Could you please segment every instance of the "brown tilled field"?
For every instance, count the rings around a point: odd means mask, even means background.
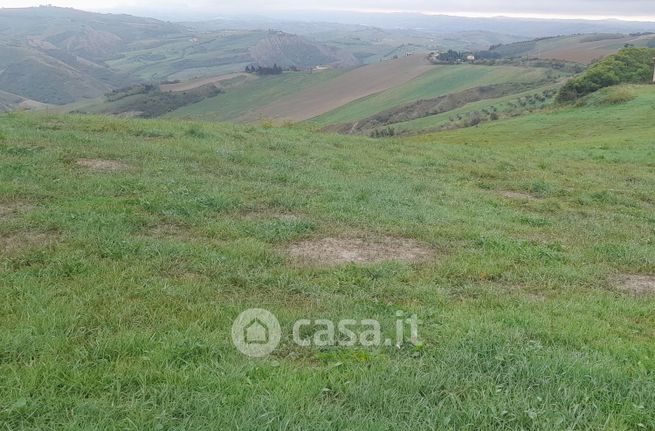
[[[400,59],[388,61],[357,68],[329,81],[301,91],[262,107],[239,120],[246,121],[254,121],[264,118],[279,120],[304,121],[333,110],[354,101],[389,89],[403,84],[425,73],[434,67],[429,63],[424,55],[417,54]]]

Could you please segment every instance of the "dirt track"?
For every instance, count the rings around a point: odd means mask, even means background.
[[[389,89],[403,84],[425,73],[433,68],[424,55],[414,55],[397,60],[393,60],[360,67],[341,75],[336,78],[278,100],[261,108],[239,119],[243,121],[256,121],[263,118],[278,120],[304,121],[333,110],[354,101]]]

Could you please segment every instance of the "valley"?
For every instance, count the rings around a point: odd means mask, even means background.
[[[408,11],[260,10],[245,0],[238,5],[246,15],[229,15],[230,5],[201,4],[206,14],[192,14],[200,3],[147,5],[159,19],[46,6],[18,9],[0,7],[0,430],[256,430],[451,431],[655,430],[655,26],[654,20],[457,16]],[[629,2],[603,1],[593,7],[615,17]],[[538,5],[566,17],[567,4]]]

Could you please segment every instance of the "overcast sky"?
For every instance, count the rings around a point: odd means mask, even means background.
[[[502,0],[331,0],[313,1],[287,0],[160,0],[51,0],[40,1],[29,0],[0,0],[0,7],[25,7],[48,3],[58,6],[73,7],[84,10],[117,12],[178,10],[186,12],[209,13],[219,15],[223,13],[254,13],[258,14],[274,10],[349,10],[391,12],[396,11],[408,11],[438,14],[451,14],[469,16],[519,16],[552,18],[556,17],[565,18],[614,18],[655,21],[655,0],[550,0],[546,1]]]

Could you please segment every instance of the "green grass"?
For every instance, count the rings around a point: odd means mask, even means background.
[[[369,117],[387,109],[423,99],[428,99],[480,86],[511,82],[534,82],[544,79],[548,69],[535,69],[507,66],[485,66],[459,65],[457,66],[435,66],[434,70],[427,73],[413,80],[402,86],[354,102],[311,120],[315,124],[324,125],[346,123]]]
[[[226,121],[235,120],[253,110],[276,100],[317,84],[334,78],[343,73],[343,70],[330,70],[317,73],[291,72],[276,76],[264,76],[232,89],[228,89],[226,93],[179,109],[169,114],[168,117],[179,117],[218,121]]]
[[[210,76],[240,71],[253,61],[248,56],[248,49],[266,36],[266,32],[250,31],[242,32],[219,32],[204,34],[198,38],[198,42],[192,42],[189,35],[167,39],[138,41],[130,45],[130,49],[120,57],[107,62],[112,68],[147,81],[156,81],[166,79],[189,80],[198,77]]]
[[[499,115],[503,115],[503,112],[512,110],[509,104],[516,103],[519,98],[533,95],[541,93],[546,90],[557,90],[562,85],[558,84],[552,84],[515,94],[494,99],[487,99],[468,104],[460,108],[440,114],[421,118],[415,120],[392,124],[398,130],[404,130],[415,133],[431,130],[449,124],[451,118],[455,118],[459,115],[465,117],[474,112],[495,107],[499,110]]]
[[[482,85],[489,85],[511,81],[531,82],[544,79],[547,69],[532,69],[502,66],[494,67],[461,65],[463,66],[435,66],[434,70],[402,86],[354,102],[311,120],[312,124],[324,125],[340,123],[364,118],[390,108],[421,99],[435,97]],[[335,78],[344,71],[332,70],[313,74],[301,73],[288,73],[281,76],[265,77],[228,91],[227,93],[177,110],[167,116],[178,117],[217,121],[232,121],[238,119],[254,109],[322,82]]]
[[[128,120],[88,116],[45,116],[18,114],[0,116],[0,205],[21,209],[0,215],[0,376],[0,429],[298,429],[407,430],[430,429],[638,430],[655,428],[655,298],[618,292],[614,280],[620,274],[655,274],[655,130],[652,122],[655,88],[643,86],[637,99],[621,104],[571,108],[406,140],[382,140],[315,134],[301,130],[169,121]],[[267,359],[247,360],[230,345],[230,325],[239,312],[254,305],[274,311],[286,332],[297,318],[377,318],[392,332],[396,310],[418,314],[423,347],[301,349],[285,338],[279,352]],[[290,262],[283,250],[293,242],[356,233],[409,237],[436,250],[427,262],[311,267]],[[91,172],[75,164],[81,158],[121,160],[128,168],[114,172]],[[501,197],[503,190],[530,193],[538,199],[523,201]]]

